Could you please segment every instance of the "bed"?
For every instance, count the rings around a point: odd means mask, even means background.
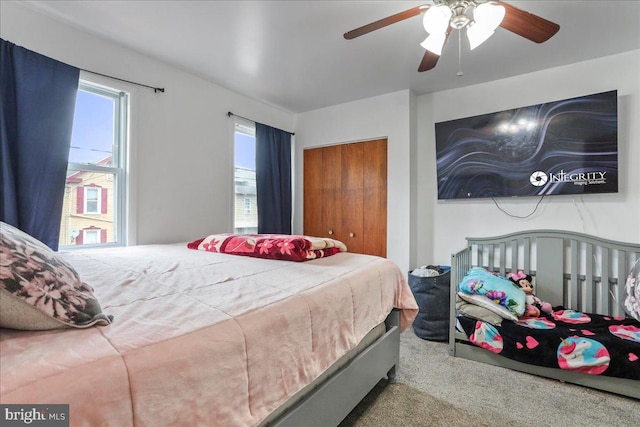
[[[394,263],[382,258],[345,252],[304,262],[256,258],[190,249],[185,243],[73,251],[55,254],[76,269],[83,282],[90,284],[104,314],[114,318],[89,327],[33,331],[0,328],[1,372],[0,399],[2,404],[69,404],[71,426],[148,426],[177,425],[262,426],[337,425],[380,380],[386,377],[393,380],[399,359],[399,332],[410,325],[418,310],[403,273]]]
[[[466,247],[452,256],[450,299],[450,319],[449,348],[451,355],[589,387],[630,397],[640,399],[640,345],[638,338],[640,323],[625,312],[625,284],[630,271],[640,256],[640,245],[608,240],[580,233],[551,230],[533,230],[486,238],[468,238]],[[494,322],[468,314],[460,297],[466,295],[464,287],[467,279],[482,269],[486,274],[504,278],[511,274],[529,273],[534,282],[535,296],[554,306],[551,314],[542,313],[538,318],[521,318]],[[597,355],[608,357],[607,366],[577,369],[568,365],[563,355],[580,347],[580,342],[598,343],[600,330],[606,335],[619,335],[612,340],[618,344],[606,343]],[[538,323],[551,331],[538,331],[533,324]],[[552,347],[542,351],[544,343],[548,338]],[[542,332],[551,334],[553,339],[538,334]],[[528,334],[520,335],[522,329],[529,330]],[[497,346],[492,347],[491,342],[497,342]]]

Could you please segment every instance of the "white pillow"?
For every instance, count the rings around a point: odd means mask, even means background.
[[[488,298],[482,295],[474,294],[469,294],[462,292],[458,292],[458,295],[464,300],[471,304],[474,304],[485,308],[493,312],[501,317],[505,319],[516,321],[518,320],[518,317],[512,312],[508,310],[502,306],[494,302]]]
[[[464,300],[458,296],[456,296],[456,310],[460,313],[468,317],[475,319],[480,320],[499,326],[504,319],[500,316],[490,310],[475,304],[469,303]]]

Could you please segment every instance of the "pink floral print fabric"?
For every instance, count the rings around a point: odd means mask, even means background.
[[[0,222],[0,289],[3,309],[0,315],[0,326],[9,328],[30,330],[51,329],[68,326],[82,328],[98,324],[103,325],[111,323],[112,317],[104,314],[99,303],[90,287],[81,281],[76,270],[40,241],[10,225]]]
[[[346,252],[347,248],[342,242],[333,239],[296,235],[264,234],[247,234],[243,235],[227,234],[214,234],[187,244],[190,249],[253,257],[301,262],[329,256],[341,252]]]

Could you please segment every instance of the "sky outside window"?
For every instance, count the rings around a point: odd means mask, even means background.
[[[88,92],[78,90],[69,158],[69,163],[96,164],[113,155],[114,129],[114,100]],[[112,160],[99,164],[103,166],[112,166]],[[109,116],[111,120],[104,119]]]
[[[235,166],[255,171],[255,137],[239,132],[235,132]]]

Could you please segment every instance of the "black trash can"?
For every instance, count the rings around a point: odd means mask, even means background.
[[[450,305],[449,301],[450,289],[450,267],[446,266],[437,266],[437,270],[440,274],[436,276],[422,277],[411,274],[413,270],[409,272],[408,278],[409,285],[419,307],[419,311],[413,323],[413,328],[416,335],[423,339],[435,341],[447,341],[449,337],[449,325]]]

